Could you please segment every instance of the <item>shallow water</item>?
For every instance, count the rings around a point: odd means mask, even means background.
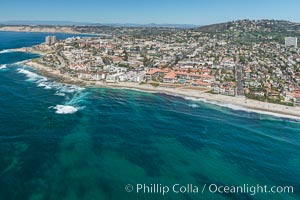
[[[300,199],[300,122],[255,113],[239,111],[214,105],[161,94],[153,94],[127,90],[86,88],[56,82],[52,79],[44,77],[28,67],[13,63],[37,56],[37,55],[18,53],[1,53],[0,64],[8,64],[0,71],[0,199],[23,199],[64,199],[68,200],[117,199]],[[178,183],[182,185],[193,184],[199,186],[201,191],[203,184],[234,185],[293,185],[295,194],[259,194],[251,196],[250,194],[211,194],[207,191],[202,194],[178,194],[170,193],[163,197],[159,194],[145,194],[127,193],[124,188],[128,184],[140,184],[172,185]],[[0,33],[0,39],[11,36]],[[39,37],[29,35],[28,39]],[[27,35],[21,35],[24,41]],[[11,48],[7,45],[4,49]]]

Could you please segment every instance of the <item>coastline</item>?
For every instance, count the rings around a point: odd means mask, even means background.
[[[43,56],[50,52],[51,51],[43,51],[35,50],[31,47],[22,47],[20,48],[10,49],[7,51],[14,52],[21,52],[26,53],[37,54]]]
[[[169,95],[182,97],[189,100],[195,101],[199,101],[211,104],[214,104],[222,107],[226,107],[235,110],[239,110],[249,112],[253,112],[263,114],[272,115],[278,117],[285,118],[289,118],[297,120],[300,120],[300,107],[292,107],[269,103],[252,100],[245,97],[234,97],[215,94],[211,94],[209,93],[186,89],[179,89],[158,87],[156,88],[152,86],[141,86],[137,84],[133,83],[125,83],[118,84],[109,84],[108,86],[112,88],[127,89],[136,90],[144,92],[161,93],[167,94]]]
[[[52,28],[30,28],[32,29],[27,28],[17,27],[18,28],[10,27],[2,27],[1,29],[0,27],[0,32],[11,32],[28,33],[49,33],[49,34],[53,33],[53,34],[57,33],[70,34],[80,35],[97,36],[102,34],[94,33],[84,33],[72,30],[73,29],[67,28],[58,28],[60,29]]]
[[[24,65],[34,68],[40,72],[44,75],[56,78],[58,81],[71,84],[74,84],[87,87],[100,87],[120,89],[139,90],[137,91],[156,93],[162,93],[174,96],[179,96],[187,99],[192,100],[200,101],[225,107],[235,110],[240,110],[248,112],[254,112],[262,114],[272,115],[277,117],[294,119],[295,120],[300,120],[300,107],[293,107],[275,104],[248,99],[245,97],[234,97],[215,94],[206,93],[207,89],[202,91],[184,88],[176,88],[158,87],[154,87],[148,84],[142,84],[131,82],[105,83],[98,81],[89,81],[81,80],[76,77],[71,77],[66,74],[61,74],[59,70],[48,67],[39,63],[34,62],[30,60],[24,63]]]
[[[78,34],[82,34],[82,33],[75,31],[71,28],[68,27],[54,28],[53,27],[49,28],[31,27],[23,26],[2,26],[4,27],[0,27],[0,31],[5,32],[25,32],[48,33],[61,33]]]

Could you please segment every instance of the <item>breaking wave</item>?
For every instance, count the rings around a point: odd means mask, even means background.
[[[16,70],[18,71],[18,73],[26,75],[26,76],[28,79],[28,81],[32,81],[43,80],[47,80],[47,78],[39,75],[35,73],[25,69],[21,68],[20,68]]]
[[[42,82],[41,81],[38,85],[38,87],[43,87],[45,89],[51,89],[53,88],[48,85]]]
[[[196,104],[188,104],[188,106],[194,108],[198,108],[200,106]]]
[[[78,111],[78,108],[74,107],[75,106],[65,105],[57,105],[53,107],[49,107],[54,109],[56,110],[55,113],[60,114],[72,114]]]
[[[1,49],[0,54],[12,52],[12,50],[8,49],[4,50],[2,50]]]
[[[55,90],[55,91],[54,95],[59,96],[65,97],[68,101],[64,103],[62,104],[64,105],[59,104],[59,105],[49,107],[50,109],[54,109],[56,114],[72,114],[78,111],[79,110],[84,108],[84,106],[80,106],[80,105],[83,100],[83,99],[87,93],[85,92],[81,92],[85,89],[84,88],[74,85],[62,83],[57,82],[53,80],[23,68],[19,68],[17,69],[18,73],[23,74],[27,77],[27,81],[30,81],[36,84],[37,86],[42,88],[46,90]]]
[[[300,117],[289,115],[277,113],[272,112],[268,111],[264,111],[260,110],[246,108],[244,107],[231,104],[225,103],[221,103],[213,101],[208,101],[204,99],[200,98],[186,97],[183,98],[190,101],[198,101],[214,105],[231,109],[231,110],[247,112],[248,113],[256,113],[260,114],[267,115],[279,118],[291,119],[293,120],[300,121]]]
[[[55,113],[60,114],[71,114],[75,113],[79,110],[81,110],[85,108],[85,106],[80,106],[80,105],[83,100],[83,99],[87,93],[83,93],[79,92],[75,94],[72,99],[67,102],[63,105],[59,105],[48,107],[55,110],[56,110]]]
[[[43,88],[47,90],[52,90],[50,89],[56,90],[55,95],[60,96],[64,96],[67,94],[69,94],[76,93],[76,92],[84,90],[84,88],[75,85],[60,83],[55,81],[47,78],[31,71],[22,68],[18,68],[20,69],[17,69],[18,73],[23,74],[27,77],[27,80],[33,82],[37,84],[37,87],[39,87]]]
[[[7,68],[7,64],[4,64],[0,65],[0,70],[5,69]]]
[[[56,91],[55,95],[58,96],[66,96],[66,94],[62,92]]]

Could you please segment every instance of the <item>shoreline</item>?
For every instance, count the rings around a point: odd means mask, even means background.
[[[20,52],[27,53],[36,54],[42,56],[43,56],[49,53],[51,51],[46,51],[36,50],[32,48],[34,47],[22,47],[20,48],[10,49],[7,51],[14,52]]]
[[[5,27],[0,27],[0,32],[16,32],[33,33],[61,33],[78,34],[82,34],[79,32],[71,30],[71,28],[58,28],[60,29],[52,28],[40,28],[36,27],[16,26],[9,27],[7,26],[3,26]]]
[[[55,78],[60,82],[82,86],[87,87],[103,88],[126,89],[139,91],[144,92],[159,93],[163,93],[168,95],[177,96],[184,98],[189,100],[200,101],[207,103],[229,108],[231,109],[270,115],[283,118],[288,118],[296,120],[300,120],[300,107],[294,107],[262,102],[245,98],[247,97],[234,97],[216,94],[206,93],[207,89],[202,91],[184,88],[176,88],[158,87],[154,87],[148,84],[142,84],[131,82],[105,83],[98,81],[88,81],[79,79],[76,77],[71,77],[66,74],[61,74],[59,70],[51,68],[42,64],[31,61],[33,60],[29,60],[25,62],[24,61],[24,65],[31,67],[37,70],[43,74],[41,75],[49,76]]]
[[[124,86],[123,82],[122,85],[109,85],[110,88],[126,89],[133,90],[141,91],[142,92],[161,93],[174,96],[181,97],[188,100],[195,101],[200,101],[206,103],[228,108],[234,110],[238,110],[248,112],[252,112],[262,114],[270,115],[283,118],[287,118],[294,119],[300,121],[300,107],[292,107],[269,103],[252,100],[245,97],[233,97],[215,94],[210,94],[208,93],[185,89],[178,89],[164,88],[160,87],[156,88],[150,86],[147,88],[131,85],[133,86],[129,86],[126,82]]]
[[[84,33],[76,31],[72,31],[58,30],[28,30],[11,29],[6,29],[0,28],[0,32],[9,32],[26,33],[47,33],[52,34],[50,33],[55,34],[68,34],[83,35],[98,36],[102,34],[100,33],[101,34],[95,33]]]

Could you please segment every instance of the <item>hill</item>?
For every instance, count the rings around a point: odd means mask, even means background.
[[[263,42],[267,41],[272,42],[272,41],[282,43],[284,42],[284,38],[289,36],[296,37],[300,37],[300,23],[296,23],[282,20],[250,20],[244,19],[246,20],[240,20],[223,23],[210,25],[199,27],[194,30],[204,33],[210,34],[217,38],[221,40],[224,39],[233,43],[248,44]]]
[[[230,21],[230,22],[215,24],[198,27],[197,30],[205,32],[214,32],[235,31],[255,31],[274,32],[286,33],[291,32],[299,32],[300,28],[300,23],[298,23],[282,20],[250,20],[246,19],[244,20]]]

